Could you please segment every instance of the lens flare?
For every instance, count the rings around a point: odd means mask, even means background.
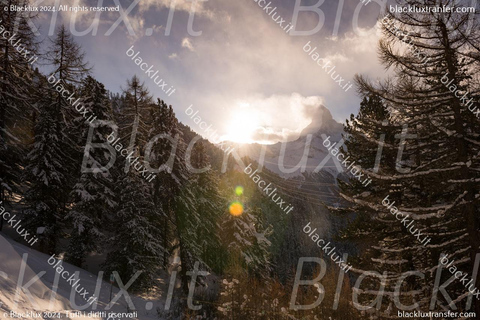
[[[229,209],[230,214],[234,216],[240,216],[243,212],[244,210],[243,205],[241,202],[235,201],[230,204]]]
[[[239,196],[243,195],[244,191],[244,188],[242,186],[238,186],[235,188],[235,192],[237,196]]]

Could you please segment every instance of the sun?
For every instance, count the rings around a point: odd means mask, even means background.
[[[253,137],[254,134],[259,127],[258,115],[250,108],[240,107],[233,111],[230,119],[227,126],[227,133],[224,139],[231,141],[239,143],[250,143],[254,142]]]

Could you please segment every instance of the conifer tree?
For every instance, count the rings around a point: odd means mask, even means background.
[[[79,171],[80,156],[79,149],[76,143],[80,134],[73,126],[73,119],[76,112],[67,102],[60,91],[53,87],[43,78],[38,84],[41,91],[38,106],[40,112],[35,129],[35,135],[33,147],[28,156],[29,162],[25,176],[30,184],[25,198],[30,208],[27,213],[30,227],[34,231],[39,227],[45,228],[43,244],[45,250],[53,254],[57,248],[58,240],[63,237],[66,208],[70,200],[70,193],[78,176],[74,173]],[[75,86],[89,70],[84,61],[84,54],[63,25],[59,30],[48,51],[47,60],[54,68],[53,75],[60,80],[59,84],[73,94]]]
[[[395,143],[395,134],[399,131],[394,123],[395,117],[387,108],[380,98],[375,95],[363,97],[357,116],[351,115],[350,120],[346,120],[344,128],[345,134],[345,143],[341,150],[345,154],[344,158],[348,158],[362,169],[366,177],[372,177],[372,173],[395,174],[394,167],[396,152],[398,147]],[[388,184],[377,180],[373,183],[363,184],[366,179],[359,180],[347,175],[347,180],[338,179],[338,183],[342,191],[342,196],[350,201],[354,205],[346,209],[342,207],[329,209],[345,213],[353,212],[357,215],[354,223],[342,234],[346,238],[354,239],[359,243],[370,243],[374,241],[380,241],[387,237],[393,237],[402,230],[395,227],[395,222],[386,229],[381,222],[377,228],[371,222],[376,219],[385,222],[385,220],[375,216],[375,210],[371,210],[368,206],[362,206],[351,200],[355,198],[361,199],[366,195],[383,193]],[[361,259],[355,262],[360,265],[367,255],[362,255]]]
[[[91,69],[85,59],[85,54],[80,45],[75,42],[71,34],[67,30],[65,26],[61,25],[58,30],[54,39],[46,55],[46,59],[54,68],[52,74],[55,75],[56,79],[60,79],[65,85],[79,85],[84,77],[88,74]],[[61,98],[61,92],[57,96],[57,102],[62,105],[66,106]]]
[[[64,25],[61,25],[53,39],[46,55],[46,61],[53,69],[52,74],[56,80],[55,84],[48,84],[51,86],[55,85],[56,93],[55,105],[57,117],[57,121],[61,124],[58,129],[61,136],[63,145],[69,156],[62,162],[64,166],[68,167],[72,175],[69,179],[69,185],[65,187],[65,192],[61,194],[66,204],[69,200],[68,195],[75,182],[74,173],[79,171],[81,158],[77,144],[78,138],[81,134],[82,130],[74,120],[79,117],[79,113],[73,105],[73,102],[68,101],[57,88],[60,87],[67,90],[71,94],[78,95],[77,90],[83,78],[87,76],[91,69],[85,59],[85,53],[80,46],[73,38]]]
[[[4,205],[8,203],[11,195],[15,192],[19,192],[18,186],[21,182],[22,169],[26,152],[22,145],[30,143],[31,134],[33,130],[32,113],[33,97],[36,97],[33,79],[32,63],[37,62],[35,58],[38,53],[38,44],[32,31],[27,24],[28,19],[35,20],[34,15],[30,12],[11,11],[11,5],[19,5],[20,1],[10,0],[0,5],[0,20],[1,32],[13,36],[14,43],[9,42],[10,37],[0,40],[0,200]],[[0,231],[3,225],[3,218],[0,223]],[[28,1],[22,1],[21,4],[28,4]],[[23,53],[28,51],[27,58]]]
[[[56,88],[60,86],[66,89],[71,93],[75,93],[75,87],[90,70],[84,60],[85,55],[78,44],[77,45],[64,26],[61,26],[50,46],[46,55],[46,60],[54,69],[52,73],[59,82],[55,87],[45,80],[40,84],[46,88],[49,101],[41,108],[48,108],[48,121],[52,120],[56,123],[52,128],[56,129],[55,136],[55,147],[63,151],[55,156],[55,163],[44,168],[45,171],[52,170],[52,172],[44,172],[48,176],[54,176],[61,172],[62,187],[57,189],[55,193],[57,205],[52,213],[57,218],[50,221],[60,224],[56,227],[50,226],[49,229],[55,229],[58,237],[63,236],[60,232],[66,213],[66,208],[70,201],[70,193],[77,180],[81,162],[80,150],[77,144],[81,132],[73,125],[74,119],[78,114],[62,95],[61,91]],[[36,140],[41,141],[44,135],[40,130],[47,130],[46,134],[54,135],[49,128],[41,124],[36,127]],[[31,181],[31,189],[35,190],[43,187],[44,181]],[[32,154],[44,152],[36,141]],[[32,211],[37,209],[35,203],[30,203]],[[27,176],[35,176],[35,168]],[[39,209],[37,215],[45,211]],[[55,245],[51,244],[49,250],[53,249]]]
[[[193,264],[192,257],[188,252],[187,245],[181,231],[183,225],[182,218],[178,211],[181,210],[181,202],[188,202],[193,203],[194,200],[188,197],[192,196],[187,193],[182,194],[189,177],[185,161],[185,154],[186,148],[178,122],[172,107],[167,105],[164,101],[158,99],[156,105],[151,110],[152,127],[149,133],[150,142],[150,148],[146,156],[150,169],[158,172],[156,178],[153,182],[153,195],[155,206],[161,208],[164,214],[162,221],[162,243],[168,251],[166,251],[163,260],[165,265],[168,259],[168,253],[172,254],[177,248],[179,253],[182,265],[180,273],[183,292],[188,294],[188,278],[186,273]]]
[[[71,237],[65,260],[79,266],[84,262],[87,254],[93,251],[98,251],[102,249],[103,244],[106,239],[105,232],[105,225],[111,224],[113,209],[116,204],[114,189],[113,169],[106,172],[102,170],[101,172],[81,172],[79,181],[75,185],[72,193],[73,207],[66,217],[71,227]],[[82,83],[80,91],[82,98],[82,103],[100,119],[104,121],[113,121],[113,114],[107,92],[103,85],[89,75]],[[97,162],[108,163],[109,154],[100,149],[90,149],[86,168],[99,168],[100,166]],[[93,143],[98,143],[104,140],[111,130],[107,125],[94,129],[95,136],[91,138]],[[82,138],[79,144],[84,146],[90,127],[81,124],[79,128],[82,132]],[[81,123],[83,117],[79,116]]]
[[[221,218],[225,214],[227,202],[220,194],[218,178],[216,176],[216,172],[211,169],[202,141],[190,142],[190,149],[186,153],[187,166],[191,166],[191,173],[187,186],[183,189],[180,203],[177,211],[179,216],[180,225],[178,227],[180,236],[184,239],[183,243],[191,259],[200,261],[208,268],[219,272],[224,268],[226,254],[221,246],[221,240],[219,235]],[[194,173],[198,170],[202,172]]]
[[[123,91],[123,95],[124,99],[119,122],[120,131],[124,145],[129,146],[129,153],[135,149],[138,155],[142,155],[147,142],[148,134],[151,122],[150,113],[153,103],[152,97],[143,82],[142,84],[137,76],[133,76],[131,80],[127,80],[127,86]]]
[[[62,163],[66,155],[61,143],[61,138],[58,133],[59,124],[56,120],[55,98],[53,90],[47,88],[46,79],[40,82],[43,90],[35,106],[40,112],[35,126],[35,135],[31,150],[27,155],[28,161],[24,178],[31,184],[25,194],[25,199],[29,207],[25,212],[26,216],[27,226],[32,233],[36,233],[38,228],[43,228],[39,242],[41,250],[50,254],[56,253],[58,242],[62,235],[63,210],[64,204],[58,196],[64,192],[65,185],[67,185],[67,172]]]
[[[374,85],[366,78],[358,76],[357,81],[360,93],[364,96],[376,95],[394,111],[396,118],[395,138],[398,146],[398,151],[394,163],[382,164],[378,173],[370,172],[374,179],[372,185],[380,186],[359,196],[357,191],[344,190],[344,198],[372,215],[369,236],[382,227],[400,230],[377,242],[371,248],[370,265],[381,273],[385,271],[388,275],[385,298],[389,296],[390,302],[383,302],[388,308],[381,311],[390,316],[398,306],[391,298],[395,286],[404,271],[420,271],[426,278],[410,277],[403,282],[401,302],[406,305],[418,302],[420,310],[441,309],[440,304],[453,308],[454,303],[449,297],[432,290],[438,270],[437,266],[442,253],[457,261],[456,268],[471,275],[475,258],[480,246],[479,235],[479,152],[478,133],[480,126],[474,112],[478,107],[479,85],[473,80],[479,67],[479,32],[477,16],[472,13],[441,13],[432,11],[427,13],[404,12],[382,20],[383,37],[380,43],[380,57],[383,64],[394,71],[394,77],[382,83]],[[449,295],[455,300],[456,307],[462,309],[470,307],[460,305],[461,295],[469,291],[455,280],[449,287]],[[430,6],[455,5],[454,1],[427,0],[423,1],[404,1],[400,5]],[[353,159],[373,157],[371,150],[358,148]],[[398,211],[408,217],[408,227],[395,218]],[[440,277],[445,280],[452,276],[445,268]],[[432,292],[439,301],[431,307],[430,303]],[[479,312],[480,304],[475,303],[475,310]],[[375,135],[369,137],[373,143],[377,139]],[[480,283],[479,272],[475,283]],[[394,203],[394,208],[385,206]]]
[[[273,230],[264,224],[261,209],[255,207],[253,208],[248,208],[239,216],[225,215],[221,225],[223,230],[222,235],[222,241],[230,254],[231,258],[230,263],[237,264],[247,270],[250,275],[260,277],[267,277],[271,268],[271,259],[269,249],[271,243],[267,238]]]
[[[394,273],[398,271],[394,259],[385,260],[385,252],[392,250],[390,245],[385,246],[385,243],[395,242],[394,248],[408,248],[413,241],[395,218],[385,214],[377,207],[370,207],[366,201],[371,198],[379,197],[392,187],[390,183],[375,178],[374,174],[395,175],[395,162],[398,145],[395,144],[395,136],[401,131],[401,127],[396,122],[396,118],[392,109],[387,109],[384,102],[377,95],[370,95],[363,98],[357,116],[352,115],[344,126],[345,136],[345,142],[341,152],[352,162],[361,167],[365,176],[371,177],[373,182],[367,185],[361,184],[366,178],[361,181],[351,176],[347,176],[347,180],[338,179],[342,197],[351,204],[346,207],[330,207],[331,211],[347,214],[354,213],[354,219],[342,233],[343,238],[352,241],[364,250],[361,256],[349,258],[351,264],[355,266],[356,270],[383,272],[388,271]],[[362,289],[377,290],[379,285],[379,279],[375,277],[367,277],[362,283]],[[364,294],[359,296],[360,303],[366,306],[373,296]],[[399,257],[410,257],[408,249],[397,256],[396,259],[403,259]]]
[[[161,265],[161,260],[164,250],[158,238],[161,231],[158,227],[163,212],[155,207],[151,198],[150,187],[148,183],[133,170],[122,175],[115,191],[118,195],[118,204],[117,211],[114,217],[114,235],[109,239],[109,243],[113,249],[108,255],[105,264],[106,269],[110,272],[117,271],[124,283],[140,272],[138,277],[130,288],[135,291],[144,291],[155,285],[156,274]]]

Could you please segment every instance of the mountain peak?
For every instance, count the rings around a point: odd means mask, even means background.
[[[319,132],[326,134],[334,134],[339,133],[343,131],[343,125],[334,120],[329,109],[322,105],[321,105],[313,111],[311,116],[312,120],[310,124],[302,130],[300,136],[305,136],[309,134],[315,134]]]

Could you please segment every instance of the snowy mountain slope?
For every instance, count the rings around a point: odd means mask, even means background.
[[[146,299],[133,295],[129,295],[135,308],[136,313],[133,318],[119,317],[113,313],[129,313],[125,296],[120,296],[111,308],[107,308],[110,298],[110,284],[94,275],[84,270],[63,262],[63,267],[72,274],[79,271],[81,286],[91,294],[98,290],[99,294],[98,303],[89,306],[76,292],[74,302],[70,303],[70,296],[73,288],[48,263],[49,256],[32,249],[0,235],[0,319],[12,319],[3,313],[13,311],[24,314],[20,319],[43,319],[31,313],[51,311],[59,312],[62,319],[88,319],[93,320],[107,319],[110,314],[110,320],[127,319],[158,319],[156,309],[163,308],[164,299],[152,298]],[[80,317],[67,317],[67,312],[72,313],[76,310],[84,310]],[[88,316],[89,311],[106,312],[103,316]],[[113,301],[115,296],[120,290],[113,286]]]
[[[316,117],[312,121],[301,133],[298,139],[292,141],[263,146],[256,144],[246,145],[236,145],[235,148],[241,157],[247,156],[262,164],[268,169],[285,178],[301,176],[303,172],[311,173],[313,172],[326,171],[336,177],[342,170],[338,161],[334,161],[329,155],[329,151],[323,145],[324,140],[329,136],[332,143],[341,141],[342,138],[343,126],[334,120],[329,110],[325,106],[320,106]],[[264,160],[260,159],[263,151],[265,155]],[[308,141],[310,141],[310,146],[307,148]]]

